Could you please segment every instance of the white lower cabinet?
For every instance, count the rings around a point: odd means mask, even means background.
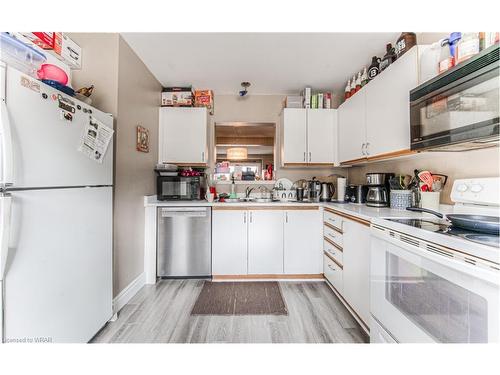
[[[335,262],[329,257],[326,255],[324,255],[323,262],[323,269],[324,275],[327,279],[337,291],[341,294],[343,294],[343,271],[339,264]]]
[[[248,237],[248,274],[283,274],[283,211],[279,210],[249,210]]]
[[[248,212],[245,210],[213,210],[212,215],[212,275],[238,275],[247,274],[247,236],[248,228],[247,224],[248,218]]]
[[[343,289],[344,297],[351,306],[365,323],[369,325],[370,309],[370,295],[369,291],[370,283],[370,227],[351,220],[347,219],[343,221]]]
[[[265,209],[220,209],[214,208],[212,212],[212,272],[213,276],[228,275],[248,275],[312,274],[317,275],[322,273],[322,251],[321,210],[317,207],[285,210],[273,208]]]
[[[320,274],[322,269],[321,244],[321,211],[317,209],[309,210],[288,210],[284,212],[285,217],[284,230],[284,274]]]

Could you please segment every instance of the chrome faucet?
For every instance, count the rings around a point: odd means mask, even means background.
[[[248,198],[249,198],[251,193],[254,189],[255,188],[251,187],[253,188],[247,187],[245,191],[245,197]]]

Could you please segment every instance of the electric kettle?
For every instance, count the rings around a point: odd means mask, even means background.
[[[321,184],[320,197],[320,201],[324,202],[331,201],[332,198],[335,192],[335,188],[333,184],[331,183],[324,182],[322,183]]]

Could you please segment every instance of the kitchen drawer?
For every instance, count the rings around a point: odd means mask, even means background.
[[[337,245],[342,248],[343,246],[343,235],[337,231],[333,229],[328,226],[324,225],[323,227],[323,231],[324,237],[325,237],[332,241]]]
[[[337,248],[329,242],[325,240],[323,242],[323,250],[326,252],[337,261],[342,265],[343,265],[343,252]]]
[[[326,255],[324,255],[323,270],[324,268],[324,275],[326,278],[339,293],[343,294],[343,271],[341,267],[340,267],[332,260]]]
[[[324,213],[324,222],[329,224],[341,231],[343,230],[343,219],[341,216],[325,210]]]

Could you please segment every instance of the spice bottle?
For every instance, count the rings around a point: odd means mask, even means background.
[[[366,85],[367,84],[369,80],[368,79],[367,71],[366,67],[364,67],[363,72],[361,76],[361,85],[362,87]]]
[[[347,100],[350,96],[350,79],[349,81],[348,79],[347,84],[345,88],[344,98]]]
[[[399,58],[406,52],[410,49],[417,44],[416,38],[416,34],[412,32],[403,32],[398,39],[396,43],[395,50],[395,52],[397,56],[397,58]]]
[[[380,63],[380,71],[382,71],[385,69],[398,58],[395,52],[395,49],[390,42],[386,46],[386,53]]]
[[[368,69],[368,79],[371,80],[376,77],[379,73],[379,68],[380,58],[376,57],[378,56],[373,56],[372,58],[372,62],[369,68]]]

